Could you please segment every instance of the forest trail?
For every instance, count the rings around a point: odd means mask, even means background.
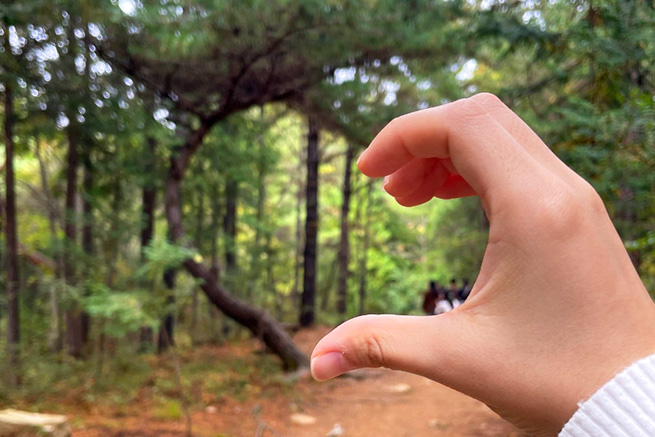
[[[243,402],[230,398],[218,404],[193,413],[193,436],[211,437],[228,436],[300,436],[305,437],[345,436],[520,436],[519,432],[492,412],[483,404],[436,383],[414,375],[382,369],[365,369],[351,377],[342,377],[330,382],[318,383],[307,376],[290,386],[289,390],[279,390],[274,396],[253,396]],[[77,437],[106,436],[185,436],[184,420],[174,421],[155,420],[145,411],[132,411],[135,417],[125,417],[115,420],[111,426],[89,417],[84,417],[85,427],[72,434]],[[296,340],[303,349],[310,352],[314,344],[330,329],[326,328],[315,328],[297,333]]]

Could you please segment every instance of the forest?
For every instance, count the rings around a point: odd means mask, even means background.
[[[358,173],[355,160],[381,128],[397,116],[485,92],[494,93],[532,127],[557,155],[598,190],[650,295],[655,291],[655,6],[646,0],[104,0],[3,0],[0,4],[0,118],[3,122],[0,193],[0,407],[84,417],[113,415],[113,425],[97,425],[106,430],[145,409],[163,421],[179,422],[187,436],[218,398],[248,402],[274,390],[298,399],[307,394],[293,384],[309,363],[308,349],[297,336],[334,326],[356,315],[374,313],[422,314],[421,304],[428,282],[475,281],[487,241],[489,223],[477,198],[429,202],[413,209],[400,206],[380,189],[381,182]],[[259,411],[246,414],[260,436],[273,426],[261,418]],[[89,425],[79,418],[73,430]]]

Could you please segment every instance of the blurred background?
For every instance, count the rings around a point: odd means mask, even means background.
[[[477,198],[433,202],[411,209],[402,208],[355,168],[354,161],[376,133],[395,116],[487,91],[496,94],[534,128],[555,153],[598,190],[649,292],[655,291],[655,6],[646,0],[102,0],[4,0],[0,3],[1,183],[0,312],[0,407],[67,415],[75,435],[511,435],[515,431],[480,405],[429,382],[374,370],[327,385],[310,382],[303,370],[313,345],[330,328],[348,318],[365,313],[423,314],[422,302],[430,279],[447,288],[476,280],[490,226]]]

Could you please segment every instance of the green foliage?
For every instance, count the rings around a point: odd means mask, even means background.
[[[159,324],[156,314],[148,313],[145,307],[152,298],[146,290],[136,290],[129,292],[123,292],[112,290],[103,284],[94,284],[90,289],[92,293],[84,298],[84,307],[91,317],[104,319],[108,322],[103,327],[104,332],[113,337],[120,338],[130,332],[134,332],[144,327],[157,328]]]
[[[156,238],[152,240],[151,244],[144,248],[144,253],[147,261],[143,264],[137,272],[137,276],[152,281],[156,281],[160,279],[167,270],[179,268],[184,261],[198,256],[197,252],[182,246],[171,244],[166,238]]]

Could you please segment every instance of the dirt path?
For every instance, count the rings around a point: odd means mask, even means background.
[[[213,405],[193,414],[194,435],[211,437],[231,436],[353,436],[520,436],[519,432],[490,411],[485,405],[429,380],[409,374],[381,369],[362,370],[354,377],[343,378],[320,384],[307,377],[272,396],[254,397],[241,403],[230,398],[219,405]],[[75,432],[74,436],[184,436],[184,422],[154,420],[145,412],[134,417],[126,417],[114,422],[111,427],[86,418],[84,429]],[[298,334],[296,340],[308,352],[327,329],[317,328]]]
[[[283,435],[306,436],[326,436],[338,423],[344,431],[343,435],[353,436],[496,436],[519,435],[513,428],[498,417],[482,404],[445,387],[411,374],[381,370],[370,370],[364,380],[342,379],[316,389],[302,404],[305,413],[318,419],[314,425],[301,426],[290,424],[286,421],[278,425]]]

